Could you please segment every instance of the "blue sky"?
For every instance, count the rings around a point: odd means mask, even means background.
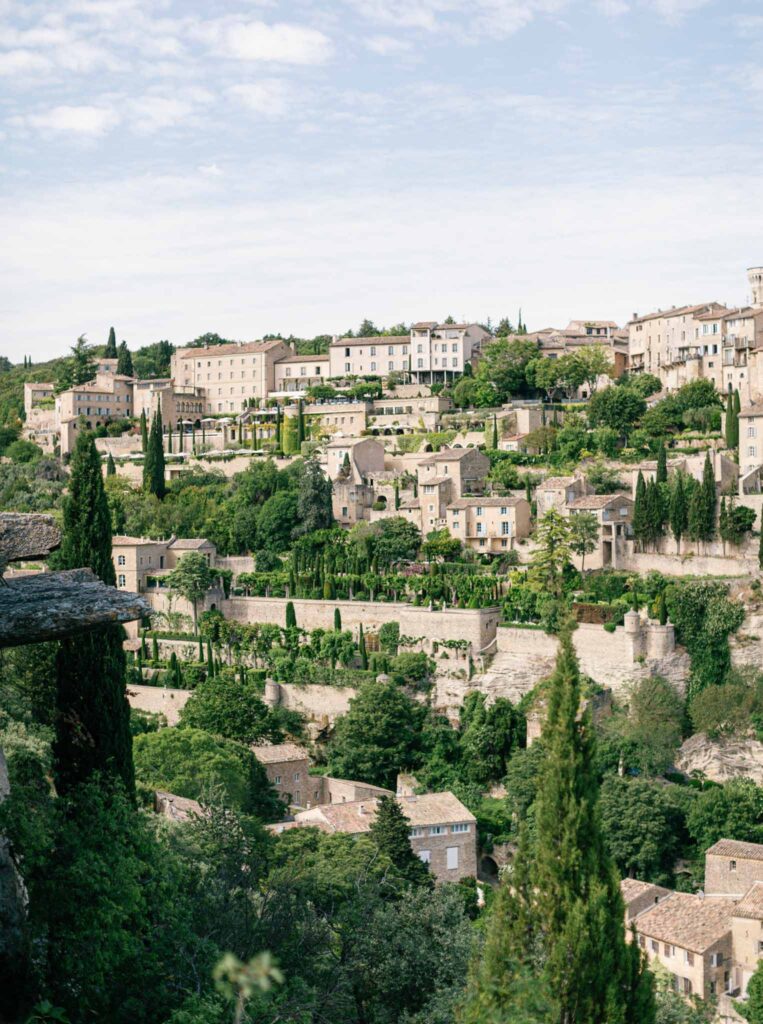
[[[632,312],[692,301],[745,301],[745,267],[763,261],[763,131],[763,0],[218,0],[0,0],[0,351],[16,359],[57,355],[84,331],[92,341],[104,341],[110,324],[134,347],[166,337],[178,344],[208,330],[247,340],[266,332],[337,333],[369,316],[380,323],[447,316],[494,320],[521,307],[531,328],[565,324],[569,318],[596,317],[625,321]]]

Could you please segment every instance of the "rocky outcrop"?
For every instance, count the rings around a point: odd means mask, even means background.
[[[734,778],[745,777],[751,778],[759,785],[763,785],[763,743],[751,738],[735,737],[711,739],[704,733],[699,733],[686,740],[681,747],[676,759],[676,767],[685,774],[700,773],[709,780],[722,783]]]
[[[0,513],[0,564],[26,560],[44,558],[60,545],[61,533],[52,516],[39,514]]]
[[[89,569],[77,569],[56,573],[42,573],[4,580],[0,587],[0,648],[58,639],[109,624],[129,622],[147,616],[150,611],[148,603],[139,595],[118,590],[105,584]]]

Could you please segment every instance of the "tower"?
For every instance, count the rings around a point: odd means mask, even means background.
[[[748,269],[748,278],[751,294],[751,304],[755,307],[763,307],[763,266],[753,267]]]

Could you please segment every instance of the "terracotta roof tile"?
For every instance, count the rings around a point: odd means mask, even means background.
[[[255,745],[251,748],[259,763],[266,764],[310,760],[306,749],[294,743],[284,743],[282,744]]]
[[[725,839],[721,839],[706,851],[706,855],[714,855],[735,857],[739,859],[758,860],[763,860],[763,844]]]
[[[734,917],[748,918],[759,920],[763,920],[763,882],[755,882],[750,888],[740,902],[736,904],[733,914]]]
[[[638,933],[698,953],[702,953],[729,932],[734,911],[734,902],[728,899],[704,897],[688,893],[674,892],[668,897],[635,918]]]

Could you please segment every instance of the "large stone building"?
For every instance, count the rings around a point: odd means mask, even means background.
[[[749,982],[763,956],[763,844],[722,839],[705,851],[705,891],[694,894],[675,892],[630,879],[622,881],[622,892],[626,907],[626,923],[635,927],[638,942],[650,961],[658,961],[670,974],[674,988],[685,995],[718,1000],[718,1019],[724,1022],[740,1021],[731,999],[746,1000]]]
[[[161,578],[175,567],[182,556],[190,550],[203,554],[211,568],[215,566],[216,549],[214,544],[206,539],[200,538],[157,540],[117,535],[112,539],[112,558],[116,573],[118,589],[141,593],[147,590],[151,581],[161,582]]]
[[[196,390],[203,396],[205,412],[211,414],[241,412],[251,400],[264,401],[276,388],[276,363],[293,355],[291,348],[283,341],[274,339],[240,344],[230,344],[197,348],[179,348],[171,358],[171,374],[177,386]]]
[[[462,498],[448,504],[446,512],[446,525],[451,535],[463,542],[465,546],[484,553],[499,554],[514,548],[515,542],[529,536],[531,522],[530,505],[524,497],[505,496],[501,497],[484,497]]]

